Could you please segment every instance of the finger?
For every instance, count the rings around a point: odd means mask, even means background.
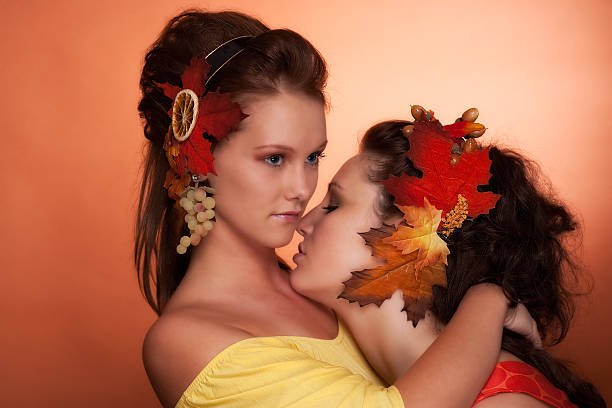
[[[528,323],[522,325],[521,334],[525,336],[532,344],[536,349],[542,349],[542,341],[535,321],[524,304],[520,303],[516,307],[516,311],[515,318],[518,320],[528,321]]]
[[[532,330],[530,331],[530,335],[529,339],[532,343],[536,349],[542,349],[543,347],[542,340],[538,330],[537,325],[534,320],[534,322],[532,322]]]

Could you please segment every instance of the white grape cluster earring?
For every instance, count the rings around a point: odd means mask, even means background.
[[[215,216],[215,199],[207,194],[215,194],[215,189],[205,186],[198,187],[197,181],[195,187],[189,186],[181,195],[179,204],[187,213],[184,218],[190,230],[190,236],[181,236],[179,244],[176,249],[178,254],[185,254],[189,245],[197,246],[200,242],[202,237],[206,236],[213,227],[213,222],[211,221]]]

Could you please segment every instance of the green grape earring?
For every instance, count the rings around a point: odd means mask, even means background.
[[[215,216],[215,200],[211,195],[215,193],[214,189],[210,187],[204,186],[199,187],[197,181],[195,187],[189,186],[181,195],[179,204],[187,213],[184,218],[190,230],[190,236],[185,235],[180,238],[180,242],[176,249],[178,254],[185,254],[189,245],[197,246],[200,242],[202,237],[206,236],[213,227],[213,222],[212,220]]]

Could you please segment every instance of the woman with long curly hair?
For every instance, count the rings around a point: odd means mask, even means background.
[[[416,121],[386,121],[371,127],[361,141],[359,154],[348,160],[334,177],[324,201],[303,218],[297,229],[304,237],[291,279],[293,287],[301,293],[334,309],[347,324],[370,363],[387,382],[392,383],[408,369],[420,365],[420,359],[452,320],[462,300],[474,285],[485,283],[499,285],[512,302],[524,304],[532,315],[547,345],[558,344],[567,333],[574,308],[569,283],[579,276],[565,241],[576,228],[576,221],[567,209],[540,186],[537,166],[514,151],[493,146],[482,146],[469,134],[452,134],[462,127],[478,137],[483,129],[471,131],[481,125],[463,119],[445,128],[428,112],[413,106]],[[567,407],[605,407],[605,402],[593,385],[575,375],[561,362],[542,349],[514,333],[505,331],[496,369],[476,400],[476,406]],[[463,364],[450,354],[444,371]],[[474,368],[463,366],[465,376]],[[442,388],[433,374],[430,381]],[[466,112],[474,120],[474,109]]]

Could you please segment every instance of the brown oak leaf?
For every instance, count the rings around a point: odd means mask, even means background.
[[[180,176],[171,169],[166,172],[164,186],[168,191],[169,197],[178,200],[180,195],[187,187],[190,183],[191,179],[190,175],[186,174]]]
[[[415,327],[420,319],[424,318],[426,310],[431,306],[433,298],[433,285],[446,286],[446,266],[441,262],[424,266],[418,275],[415,269],[415,262],[418,257],[418,249],[406,255],[392,244],[384,242],[385,238],[389,237],[397,230],[391,226],[385,225],[380,228],[372,229],[368,232],[360,234],[372,248],[373,256],[385,260],[384,265],[371,269],[353,272],[351,278],[344,282],[345,288],[339,296],[351,302],[358,302],[361,307],[374,302],[378,307],[387,299],[391,297],[396,290],[401,289],[405,304],[403,309],[407,314],[407,318],[412,321]]]

